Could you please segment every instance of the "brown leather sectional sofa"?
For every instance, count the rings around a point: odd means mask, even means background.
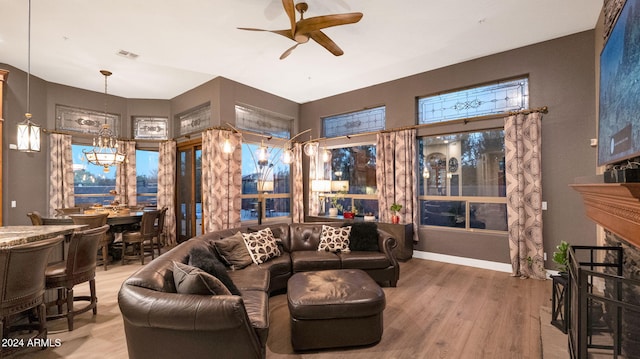
[[[327,223],[279,224],[218,231],[192,238],[154,260],[129,277],[123,284],[118,295],[118,301],[123,317],[129,355],[131,359],[144,358],[264,358],[269,325],[269,295],[286,289],[288,279],[296,272],[339,268],[362,269],[380,284],[395,286],[399,278],[399,264],[391,253],[397,242],[386,232],[378,229],[378,241],[379,251],[354,251],[347,253],[317,252],[322,224],[338,226],[342,223]],[[210,241],[222,240],[238,232],[254,231],[269,226],[282,242],[282,255],[259,265],[253,264],[241,270],[228,270],[229,275],[242,295],[224,295],[214,296],[177,294],[173,276],[174,261],[187,263],[191,248],[198,246],[209,246]]]

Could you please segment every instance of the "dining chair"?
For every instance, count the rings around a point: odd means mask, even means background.
[[[159,257],[161,254],[161,248],[165,245],[164,240],[164,226],[166,214],[168,207],[164,206],[159,212],[158,218],[156,222],[155,231],[156,232],[151,242],[152,250],[157,247],[158,255]]]
[[[88,215],[84,214],[70,214],[69,216],[72,220],[74,224],[84,224],[88,225],[88,229],[96,228],[101,227],[107,224],[108,213],[100,213],[98,214],[92,214]],[[101,258],[97,261],[97,265],[103,265],[103,268],[106,272],[108,264],[108,248],[111,241],[111,235],[108,231],[99,242],[99,246],[98,249],[101,253]]]
[[[161,212],[157,210],[150,211],[145,211],[142,216],[139,230],[133,231],[124,231],[122,237],[122,264],[125,264],[125,260],[139,259],[144,266],[145,249],[147,243],[151,249],[150,252],[153,260],[155,257],[152,242],[156,233],[155,222]],[[131,250],[132,254],[127,254],[127,250]]]
[[[35,211],[27,213],[27,215],[30,219],[32,223],[32,225],[43,225],[43,220],[41,215],[38,211]]]
[[[80,207],[68,207],[64,208],[59,208],[55,209],[57,213],[57,215],[61,215],[78,214],[82,213],[82,208]]]
[[[70,241],[66,260],[49,265],[46,269],[45,276],[46,289],[57,289],[57,296],[56,300],[46,304],[50,306],[57,306],[57,314],[48,315],[47,319],[67,318],[68,331],[73,331],[73,320],[75,316],[89,310],[93,310],[93,315],[97,315],[97,302],[95,282],[95,273],[98,244],[109,228],[108,224],[97,228],[74,232]],[[74,286],[85,282],[89,283],[90,296],[74,296]],[[89,301],[87,305],[79,309],[74,308],[74,301]]]
[[[65,240],[63,236],[53,238],[11,247],[0,248],[0,337],[3,344],[0,348],[0,357],[4,357],[21,348],[11,348],[4,345],[9,337],[10,332],[27,330],[31,333],[36,332],[28,338],[22,337],[24,344],[33,339],[46,339],[47,335],[46,322],[46,308],[44,304],[45,282],[45,270],[51,250]],[[26,312],[30,314],[28,323],[18,314]]]

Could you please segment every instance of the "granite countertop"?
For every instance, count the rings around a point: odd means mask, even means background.
[[[72,233],[76,230],[86,227],[86,225],[45,225],[41,226],[4,226],[0,227],[0,248],[9,247],[47,239],[62,235],[67,235]]]

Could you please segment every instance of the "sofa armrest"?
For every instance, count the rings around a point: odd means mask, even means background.
[[[381,252],[383,252],[391,264],[394,269],[394,276],[395,280],[391,281],[390,286],[395,287],[399,279],[400,271],[400,267],[398,261],[393,254],[393,249],[398,245],[398,241],[390,234],[384,230],[378,229],[378,244]]]
[[[245,326],[250,330],[251,324],[245,310],[242,297],[230,295],[224,296],[214,296],[193,295],[161,292],[124,283],[118,295],[118,303],[123,316],[130,324],[138,327],[161,328],[175,330],[200,331],[214,331],[241,327]]]

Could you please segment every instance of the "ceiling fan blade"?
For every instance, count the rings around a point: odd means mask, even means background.
[[[290,30],[270,30],[254,28],[249,28],[239,27],[237,28],[241,30],[252,31],[271,32],[288,38],[292,40],[293,40],[293,38]]]
[[[314,31],[310,33],[310,37],[319,44],[336,56],[340,56],[344,54],[343,50],[325,34],[319,30],[318,31]]]
[[[313,17],[300,20],[297,24],[296,33],[306,34],[315,31],[329,27],[336,26],[358,22],[363,17],[363,13],[357,13],[337,14]]]
[[[282,60],[284,59],[291,54],[291,52],[300,44],[298,43],[297,43],[291,47],[284,52],[280,57],[280,60]]]
[[[290,21],[291,27],[290,31],[291,33],[292,39],[296,31],[296,22],[295,11],[294,0],[282,0],[283,6],[286,13]]]

